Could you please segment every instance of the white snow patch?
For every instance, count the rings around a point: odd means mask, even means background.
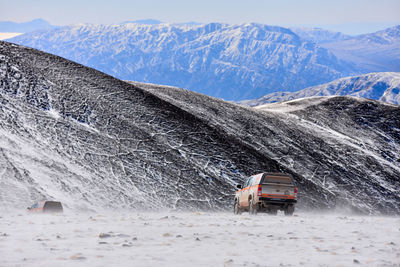
[[[270,103],[254,107],[255,108],[259,110],[269,111],[273,112],[286,113],[295,111],[305,109],[311,106],[317,105],[335,96],[329,96],[321,97],[317,96],[315,97],[311,97],[301,98],[289,101],[283,102],[274,103]]]
[[[20,35],[24,33],[20,33],[4,32],[0,32],[0,40],[4,40],[12,38]]]
[[[59,119],[61,117],[57,110],[51,108],[51,109],[48,110],[49,114],[56,119]]]

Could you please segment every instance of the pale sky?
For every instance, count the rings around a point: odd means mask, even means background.
[[[97,23],[106,24],[117,23],[129,20],[150,19],[156,19],[169,23],[176,23],[194,21],[205,23],[212,22],[223,22],[233,24],[238,24],[250,22],[254,22],[271,25],[288,26],[314,26],[337,30],[359,33],[369,32],[400,24],[400,0],[267,0],[200,0],[196,1],[188,0],[116,0],[112,1],[100,0],[70,0],[66,1],[52,0],[0,0],[0,21],[8,21],[23,22],[38,18],[42,18],[54,25],[65,25],[79,23]]]

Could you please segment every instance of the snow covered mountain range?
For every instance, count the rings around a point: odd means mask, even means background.
[[[104,72],[120,79],[177,86],[228,100],[240,100],[260,97],[271,91],[294,91],[357,73],[357,69],[350,63],[338,59],[331,53],[313,42],[302,39],[290,30],[286,28],[256,24],[233,25],[214,23],[204,25],[188,24],[178,25],[125,23],[120,25],[78,25],[28,33],[14,38],[9,41],[61,56]]]
[[[350,209],[365,213],[400,213],[400,155],[395,152],[400,150],[400,106],[349,97],[325,97],[279,104],[265,110],[248,108],[178,88],[139,83],[129,84],[100,72],[50,54],[0,41],[0,189],[0,205],[4,208],[22,208],[41,198],[54,198],[62,201],[67,208],[85,209],[116,208],[157,209],[231,209],[235,184],[243,181],[249,175],[263,171],[278,171],[292,174],[299,188],[300,196],[299,208],[338,209]]]
[[[303,39],[314,42],[319,44],[328,43],[339,41],[346,40],[351,38],[351,36],[338,32],[327,30],[320,28],[289,28],[296,34]]]
[[[342,78],[329,83],[311,87],[295,92],[277,92],[266,95],[258,99],[242,101],[239,103],[249,106],[259,106],[267,103],[271,103],[292,100],[301,98],[319,96],[346,95],[372,99],[394,104],[400,104],[400,72],[383,72],[381,73],[372,73],[364,75]]]
[[[348,60],[354,63],[358,69],[364,72],[384,72],[391,71],[400,72],[400,25],[373,33],[365,34],[342,40],[339,40],[327,43],[321,44],[321,46],[326,48],[333,53],[339,58]]]

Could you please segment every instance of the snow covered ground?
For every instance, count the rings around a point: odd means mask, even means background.
[[[263,215],[251,216],[246,213],[236,216],[230,213],[180,213],[176,212],[154,213],[139,212],[111,213],[104,212],[94,213],[75,213],[67,210],[64,214],[55,215],[18,213],[0,213],[0,266],[150,266],[155,264],[159,266],[339,266],[400,266],[400,217],[371,217],[335,214],[296,213],[293,217]]]
[[[3,40],[15,37],[20,35],[24,33],[16,33],[4,32],[0,32],[0,40]]]

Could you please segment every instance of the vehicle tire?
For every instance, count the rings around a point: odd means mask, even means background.
[[[249,214],[252,215],[257,215],[257,208],[256,204],[253,203],[253,199],[252,198],[249,202]]]
[[[295,206],[291,205],[289,206],[284,210],[284,214],[287,216],[292,216],[294,212],[294,207]]]
[[[234,214],[241,214],[241,210],[240,209],[238,200],[235,200],[234,209]]]

